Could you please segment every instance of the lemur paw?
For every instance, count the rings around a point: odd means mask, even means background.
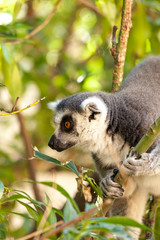
[[[154,162],[149,153],[144,153],[137,158],[137,154],[136,153],[129,156],[123,161],[123,166],[125,169],[125,173],[126,171],[127,175],[137,176],[149,174],[156,173],[156,168],[155,170]]]
[[[119,198],[123,196],[124,189],[123,189],[121,185],[115,182],[114,181],[114,176],[116,175],[114,171],[115,170],[110,170],[107,174],[107,176],[101,180],[100,187],[104,198]]]

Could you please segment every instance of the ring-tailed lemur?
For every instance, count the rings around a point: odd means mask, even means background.
[[[135,146],[154,121],[160,116],[160,57],[152,57],[137,65],[126,79],[118,92],[112,94],[101,92],[92,93],[88,92],[80,93],[49,104],[50,108],[55,111],[55,122],[57,127],[49,142],[50,147],[58,151],[62,151],[72,146],[77,145],[81,146],[91,152],[93,157],[96,168],[101,177],[101,187],[104,197],[109,198],[116,198],[127,197],[127,207],[126,216],[131,217],[141,223],[148,194],[160,195],[160,135],[147,152],[141,155],[141,159],[137,159],[133,156],[126,157],[129,151],[130,147]],[[116,166],[122,172],[128,175],[126,183],[123,187],[114,181],[112,177],[114,175],[113,170]],[[138,239],[138,235],[133,232],[133,239]]]

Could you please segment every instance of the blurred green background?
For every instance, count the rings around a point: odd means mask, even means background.
[[[46,20],[58,2],[54,0],[0,0],[0,106],[1,110],[10,111],[18,95],[20,99],[17,105],[19,109],[23,108],[41,98],[45,96],[45,100],[35,106],[30,108],[22,113],[25,127],[30,139],[31,144],[43,152],[54,155],[47,146],[48,141],[54,130],[51,123],[53,113],[47,107],[47,102],[57,100],[75,93],[83,91],[111,91],[112,81],[113,59],[110,52],[113,25],[120,27],[122,5],[122,1],[118,0],[87,0],[83,1],[77,0],[62,0],[52,17],[45,26]],[[132,17],[133,26],[130,33],[124,72],[124,76],[139,62],[151,55],[156,55],[160,54],[160,0],[135,0],[133,4]],[[26,159],[27,153],[22,132],[19,118],[15,115],[6,116],[0,117],[0,178],[8,188],[17,183],[20,188],[22,180],[30,177]],[[68,160],[73,159],[78,166],[88,164],[88,157],[79,150],[75,150],[71,149],[65,154],[58,156],[62,160]],[[51,171],[51,166],[36,159],[34,172],[36,176],[41,172]],[[42,23],[42,29],[28,39],[26,37],[30,33]]]

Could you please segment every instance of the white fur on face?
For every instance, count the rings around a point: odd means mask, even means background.
[[[108,123],[105,121],[106,117],[104,119],[104,116],[100,114],[102,113],[96,115],[96,119],[89,121],[88,116],[83,116],[79,114],[76,115],[76,120],[77,122],[76,127],[77,131],[79,134],[78,145],[79,145],[85,148],[89,151],[94,152],[98,151],[98,150],[103,148],[105,145],[106,130]]]
[[[101,98],[97,97],[98,96],[94,96],[86,99],[82,102],[80,106],[85,114],[87,115],[83,115],[77,114],[76,118],[77,122],[77,131],[79,134],[79,145],[82,146],[88,150],[94,152],[98,151],[98,150],[103,148],[105,145],[106,131],[108,123],[107,118],[107,114],[108,110],[106,105]],[[95,119],[90,120],[89,122],[89,117],[92,113],[92,111],[88,109],[91,107],[91,109],[93,105],[93,112],[94,114],[94,106],[95,108]]]

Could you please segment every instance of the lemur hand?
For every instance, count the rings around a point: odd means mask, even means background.
[[[115,182],[114,183],[114,178],[118,172],[118,170],[116,169],[110,169],[112,170],[108,170],[107,173],[106,177],[101,180],[100,186],[102,193],[105,199],[106,198],[119,198],[123,196],[124,189],[123,189],[121,185]]]
[[[156,154],[152,153],[145,153],[141,154],[139,158],[137,158],[137,156],[136,152],[133,152],[131,156],[130,154],[123,162],[123,166],[127,175],[135,176],[148,175],[154,175],[160,172],[160,155],[159,158]]]

